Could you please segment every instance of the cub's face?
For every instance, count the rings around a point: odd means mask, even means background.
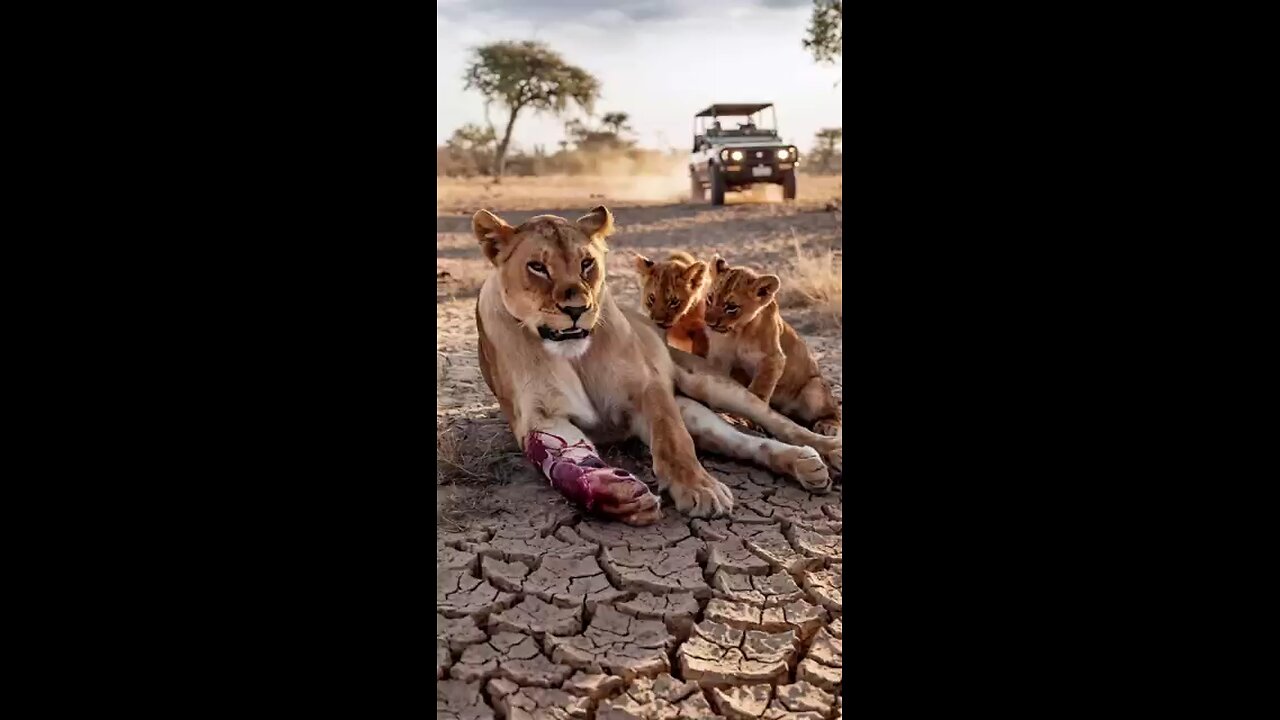
[[[686,266],[671,261],[655,262],[638,254],[634,264],[642,285],[642,302],[652,321],[661,328],[669,328],[693,307],[694,302],[700,302],[701,295],[709,281],[706,263],[699,261]]]
[[[613,231],[613,218],[607,207],[598,206],[587,215],[573,222],[551,215],[536,216],[515,228],[485,209],[478,211],[473,218],[473,230],[485,255],[497,267],[503,306],[527,331],[541,338],[550,350],[571,356],[585,351],[599,315],[599,299],[604,289],[606,238]]]
[[[760,275],[745,267],[729,267],[725,261],[717,255],[713,260],[711,268],[711,286],[707,294],[705,319],[708,326],[716,332],[727,333],[752,321],[760,311],[774,300],[781,282],[775,275]]]

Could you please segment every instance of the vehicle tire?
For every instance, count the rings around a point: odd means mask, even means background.
[[[784,175],[782,184],[783,190],[783,196],[785,200],[792,200],[796,199],[797,187],[796,175],[793,169]]]
[[[710,169],[711,203],[714,206],[720,206],[724,205],[725,197],[725,180],[719,169],[713,165]]]
[[[701,203],[705,201],[705,190],[695,171],[691,168],[690,173],[690,187],[691,201],[694,203]]]

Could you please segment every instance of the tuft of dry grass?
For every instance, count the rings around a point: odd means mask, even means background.
[[[782,287],[779,298],[780,304],[785,307],[812,307],[826,326],[833,327],[842,327],[842,294],[841,257],[830,250],[819,252],[811,252],[803,250],[793,232],[793,241],[796,257],[783,272]]]
[[[467,421],[452,423],[437,418],[437,485],[450,483],[463,484],[502,481],[523,461],[504,421]]]
[[[442,423],[437,423],[437,485],[443,485],[457,475],[474,476],[474,470],[468,468],[462,452],[460,437],[453,427]]]

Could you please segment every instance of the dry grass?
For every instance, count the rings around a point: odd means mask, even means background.
[[[462,452],[459,436],[452,426],[444,423],[437,423],[437,485],[443,485],[458,474],[465,476],[474,476],[474,470],[468,468]]]
[[[842,256],[831,251],[813,252],[803,250],[793,231],[793,242],[795,249],[795,257],[782,275],[782,287],[779,300],[783,307],[812,307],[823,323],[831,327],[842,327],[842,279],[841,272]]]
[[[503,479],[523,462],[505,421],[492,419],[466,421],[450,423],[437,418],[437,484],[490,482]]]
[[[511,466],[518,463],[519,456],[512,457],[508,444],[501,443],[498,433],[480,432],[475,423],[449,423],[437,417],[437,523],[457,531],[476,518],[488,516],[509,508],[509,502],[491,492],[477,491],[476,485],[500,482],[510,474]]]

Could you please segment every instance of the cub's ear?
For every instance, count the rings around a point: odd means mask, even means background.
[[[718,275],[726,272],[730,269],[727,263],[720,255],[717,254],[713,256],[712,263],[712,271],[713,275]]]
[[[594,240],[602,240],[614,233],[614,223],[612,214],[606,207],[601,205],[591,209],[589,213],[576,221],[577,226],[585,233]]]
[[[499,264],[497,258],[504,250],[508,250],[516,229],[488,210],[482,209],[473,215],[472,226],[473,232],[480,244],[485,257],[495,265]]]
[[[634,265],[637,273],[642,277],[646,278],[650,275],[655,262],[638,253],[634,253]]]
[[[765,275],[760,277],[756,280],[755,291],[758,298],[766,300],[771,300],[778,290],[780,286],[780,281],[778,277],[774,275]]]
[[[684,270],[682,276],[685,282],[691,287],[699,287],[707,279],[708,267],[706,263],[701,261],[696,261]]]

